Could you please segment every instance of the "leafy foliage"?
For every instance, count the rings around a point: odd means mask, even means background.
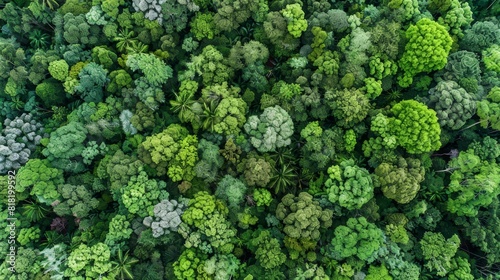
[[[500,1],[418,0],[270,0],[0,0],[0,229],[0,268],[0,279],[139,279],[248,280],[407,279],[496,279],[500,272],[499,201],[500,113]]]
[[[366,169],[354,165],[354,160],[348,160],[340,163],[340,165],[335,165],[328,168],[328,173],[329,177],[325,183],[325,187],[327,188],[328,198],[332,203],[336,203],[350,210],[359,209],[373,197],[373,184],[370,175]]]
[[[403,77],[400,78],[399,83],[401,86],[406,87],[412,83],[414,75],[423,72],[429,72],[434,70],[438,70],[444,67],[446,63],[446,58],[451,49],[452,39],[444,27],[438,23],[428,18],[423,18],[416,23],[416,25],[411,25],[404,34],[409,41],[405,46],[405,51],[399,63],[401,69],[405,72]],[[429,56],[419,50],[426,49],[434,54]]]

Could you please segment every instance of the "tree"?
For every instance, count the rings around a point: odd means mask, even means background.
[[[388,198],[396,200],[398,203],[405,204],[414,199],[420,188],[420,184],[424,179],[425,170],[421,165],[420,160],[412,158],[406,158],[399,157],[395,164],[385,162],[379,165],[375,170],[375,174],[374,183],[375,187],[381,187],[383,194]]]
[[[300,165],[304,168],[314,171],[325,170],[332,165],[332,162],[338,158],[340,160],[347,145],[344,136],[344,130],[339,127],[334,127],[324,130],[320,126],[319,122],[313,121],[306,125],[299,135],[306,140],[306,144],[301,147],[302,157],[300,160]]]
[[[283,13],[276,11],[267,13],[266,19],[263,23],[264,33],[265,31],[266,36],[275,47],[275,51],[276,55],[281,56],[285,54],[289,53],[299,46],[300,41],[289,32],[288,31],[288,26],[289,24],[287,20],[282,14]],[[290,19],[290,28],[294,27],[298,29],[294,31],[292,28],[292,32],[300,37],[301,31],[306,25],[307,28],[307,21],[305,25],[301,19],[301,8],[297,9],[292,6],[291,10],[297,11],[297,20],[294,21],[298,25],[294,25],[293,19],[294,14],[289,11]]]
[[[179,32],[185,29],[190,19],[191,12],[197,12],[199,9],[199,3],[195,3],[191,0],[183,0],[179,1],[173,0],[167,0],[163,2],[161,11],[163,15],[163,26],[168,34]]]
[[[213,14],[211,13],[202,13],[198,12],[195,17],[191,20],[190,24],[191,28],[191,31],[196,38],[198,40],[202,40],[204,38],[213,39],[213,38],[215,34],[214,33],[215,27],[213,19]]]
[[[446,28],[450,35],[460,38],[464,36],[462,28],[468,27],[473,20],[472,13],[471,9],[468,3],[462,3],[457,0],[452,0],[446,12],[441,12],[442,16],[438,18],[437,22]]]
[[[325,98],[332,111],[338,125],[346,128],[350,128],[363,120],[367,115],[370,108],[368,97],[356,88],[351,90],[345,89],[340,91],[336,90],[330,90],[325,93]]]
[[[44,259],[41,263],[42,267],[46,273],[50,273],[53,278],[59,278],[63,277],[64,271],[66,267],[65,262],[67,258],[67,253],[66,251],[67,247],[64,243],[60,243],[50,247],[45,248],[44,250],[40,251],[40,255],[43,255]]]
[[[96,278],[101,276],[113,278],[115,275],[111,272],[112,264],[110,260],[111,253],[109,247],[105,244],[100,242],[90,247],[85,244],[81,244],[70,253],[67,261],[68,265],[68,269],[65,271],[64,276],[69,277],[83,277]]]
[[[258,41],[252,40],[242,45],[240,41],[236,42],[232,47],[229,54],[228,59],[230,66],[236,70],[245,68],[251,65],[266,63],[269,57],[269,51],[267,47],[262,43]]]
[[[16,177],[16,191],[20,193],[28,191],[31,195],[35,195],[41,203],[49,205],[61,196],[57,191],[57,186],[63,183],[64,180],[62,171],[60,169],[52,168],[46,160],[36,159],[32,159],[27,162],[25,166],[20,169]]]
[[[454,221],[456,225],[464,228],[464,233],[470,242],[479,248],[484,252],[488,267],[498,262],[500,258],[500,245],[499,247],[500,237],[497,233],[500,220],[498,208],[499,206],[499,200],[497,196],[489,206],[479,208],[478,214],[473,216],[458,216]]]
[[[135,85],[134,94],[144,103],[153,110],[158,109],[159,103],[163,103],[165,101],[164,94],[161,87],[173,75],[173,71],[171,67],[167,65],[160,59],[152,54],[138,53],[136,54],[132,54],[127,56],[126,64],[131,70],[135,71],[139,70],[144,75],[135,80]]]
[[[181,217],[183,221],[189,228],[179,228],[179,232],[186,240],[185,246],[188,248],[193,247],[203,248],[207,253],[212,251],[228,254],[234,249],[234,238],[236,235],[236,231],[226,218],[228,211],[227,207],[218,199],[204,191],[195,194],[193,198],[189,201],[188,206]],[[201,238],[208,241],[208,244],[202,243]]]
[[[31,227],[29,228],[23,228],[19,231],[19,235],[17,237],[17,241],[23,246],[25,246],[29,244],[37,243],[40,237],[40,229],[35,227]]]
[[[218,170],[223,167],[224,162],[224,158],[220,154],[219,147],[213,143],[204,139],[199,140],[198,150],[200,161],[196,165],[194,169],[196,176],[203,179],[209,183],[215,182],[218,175]]]
[[[426,260],[425,267],[432,271],[436,271],[436,275],[440,276],[444,276],[448,274],[452,267],[452,259],[460,245],[460,240],[456,234],[447,239],[440,233],[426,232],[420,242],[422,252],[425,262]]]
[[[252,157],[247,160],[245,165],[244,174],[245,182],[250,186],[266,187],[270,181],[272,173],[272,168],[270,163],[264,159]]]
[[[369,222],[363,217],[358,218],[348,218],[346,226],[341,225],[336,228],[335,229],[334,237],[327,249],[327,255],[337,260],[342,260],[349,257],[354,256],[363,261],[372,262],[375,260],[375,256],[379,248],[383,246],[383,241],[384,237],[383,233],[376,225]]]
[[[163,175],[167,173],[170,178],[175,182],[183,180],[191,181],[195,175],[194,168],[198,160],[198,155],[197,151],[198,141],[196,135],[189,135],[187,129],[177,124],[172,124],[160,133],[149,136],[139,145],[138,152],[139,158],[145,163],[156,169],[159,175]]]
[[[47,79],[36,86],[35,90],[36,94],[42,101],[45,107],[49,108],[53,106],[58,105],[64,104],[66,100],[65,92],[63,86],[57,80],[53,79]]]
[[[227,64],[222,53],[216,49],[213,45],[209,45],[204,47],[201,53],[197,56],[192,56],[191,61],[186,64],[188,69],[186,72],[179,76],[179,80],[182,81],[188,79],[193,79],[196,75],[201,76],[204,85],[223,84],[221,83],[226,82],[233,76],[234,72]]]
[[[469,51],[479,53],[482,51],[495,44],[500,44],[500,31],[498,28],[498,24],[491,21],[476,21],[470,29],[465,30],[464,36],[460,42],[460,47]]]
[[[268,206],[272,203],[273,199],[271,194],[268,190],[260,188],[255,188],[253,194],[253,201],[254,199],[256,205],[259,206]]]
[[[442,78],[442,80],[451,80],[456,82],[463,88],[472,96],[476,95],[480,89],[478,87],[481,81],[481,74],[480,63],[478,59],[476,54],[468,51],[458,51],[449,55],[447,59],[447,63],[443,70],[437,73],[436,78],[440,83]]]
[[[390,276],[388,271],[385,265],[383,264],[379,267],[371,265],[370,268],[369,266],[367,277],[366,275],[365,280],[390,280],[394,279]]]
[[[109,230],[106,236],[104,243],[109,246],[112,252],[119,250],[124,247],[126,243],[131,235],[133,231],[129,221],[127,221],[127,217],[123,215],[118,214],[112,218],[109,224]]]
[[[215,196],[220,199],[227,202],[230,209],[238,209],[239,205],[243,200],[247,189],[247,187],[244,183],[230,175],[226,175],[221,179],[217,185],[217,190],[216,188]]]
[[[28,161],[31,154],[37,147],[40,143],[42,137],[46,136],[42,124],[36,121],[31,114],[22,113],[23,114],[13,119],[5,119],[4,124],[5,126],[0,137],[0,174],[4,174],[10,170],[17,170]]]
[[[123,0],[103,0],[101,4],[101,8],[103,12],[104,12],[110,17],[114,19],[117,18],[117,17],[119,13],[119,7],[124,4],[125,1]]]
[[[108,22],[105,17],[105,13],[104,12],[101,8],[100,6],[92,6],[88,13],[85,16],[88,23],[92,25],[99,25],[103,26],[107,24]]]
[[[475,97],[467,92],[454,81],[442,81],[429,91],[430,97],[429,106],[435,109],[441,127],[447,127],[453,130],[458,130],[475,114],[476,108]]]
[[[207,256],[203,254],[200,254],[197,250],[193,249],[185,249],[175,262],[174,261],[173,267],[175,276],[180,279],[192,280],[201,279],[198,276],[200,272],[199,271],[203,272],[203,265],[207,258]]]
[[[128,183],[131,177],[138,174],[140,169],[144,164],[135,156],[131,156],[125,155],[121,149],[118,149],[115,153],[105,156],[100,162],[98,168],[102,166],[103,172],[100,174],[96,174],[102,179],[109,177],[110,181],[110,190],[115,193],[119,193],[119,190]]]
[[[453,280],[457,280],[461,279],[466,280],[472,280],[475,278],[474,277],[471,273],[471,271],[470,264],[468,260],[462,257],[455,256],[452,260],[452,271],[450,271],[448,275],[448,279]]]
[[[438,23],[427,18],[422,18],[415,25],[411,25],[407,30],[405,35],[408,40],[402,57],[399,62],[400,68],[404,71],[404,75],[399,78],[399,84],[403,87],[408,87],[413,81],[413,76],[422,72],[428,72],[441,69],[446,65],[448,53],[451,49],[452,39],[444,27]],[[434,55],[429,55],[431,53]]]
[[[278,239],[274,238],[271,234],[269,230],[259,229],[252,232],[250,240],[246,243],[248,248],[255,253],[255,257],[259,265],[266,269],[276,269],[286,261],[286,255],[282,252],[280,243]]]
[[[104,69],[101,65],[92,62],[85,65],[78,75],[80,79],[79,84],[75,87],[75,91],[80,94],[83,99],[87,102],[101,102],[103,98],[103,87],[107,84],[109,80],[107,76],[108,71]]]
[[[109,77],[109,82],[107,85],[106,90],[109,92],[113,93],[120,92],[122,88],[128,88],[131,86],[132,82],[132,78],[126,71],[122,69],[120,69],[110,72]]]
[[[305,192],[301,192],[297,197],[292,194],[286,194],[276,208],[276,216],[283,224],[283,231],[286,235],[285,240],[285,245],[291,252],[295,252],[296,258],[298,253],[303,253],[314,249],[320,237],[320,228],[329,228],[332,224],[333,211],[329,209],[323,209],[320,205],[318,201],[314,200],[312,196]]]
[[[220,32],[231,31],[236,29],[249,18],[251,17],[252,13],[256,12],[259,7],[259,0],[238,0],[234,1],[230,0],[215,0],[214,2],[217,12],[213,18],[216,29],[218,33]]]
[[[111,69],[114,64],[116,63],[117,59],[117,55],[111,50],[104,46],[97,46],[92,49],[92,57],[94,61],[98,64],[102,65],[103,67],[107,69]]]
[[[328,170],[329,178],[326,180],[325,185],[329,200],[333,203],[337,203],[341,206],[346,208],[349,210],[359,209],[373,197],[373,183],[370,175],[368,171],[355,165],[354,160],[344,160],[338,165],[331,166]]]
[[[49,141],[42,153],[51,163],[55,167],[70,172],[77,173],[84,170],[83,162],[75,158],[80,156],[85,148],[83,144],[87,137],[88,130],[79,122],[70,122],[69,124],[60,127],[50,134]]]
[[[376,138],[372,138],[363,144],[365,156],[369,156],[372,152],[384,148],[393,149],[399,146],[403,147],[409,154],[419,154],[438,150],[441,147],[440,136],[441,131],[435,111],[415,100],[403,100],[392,107],[390,111],[394,117],[389,117],[380,113],[375,116],[372,120],[370,130],[378,135]]]
[[[139,101],[136,105],[136,109],[133,115],[133,116],[130,117],[130,121],[131,125],[139,131],[143,131],[151,129],[154,127],[155,121],[154,111],[150,109],[147,105]]]
[[[64,16],[64,39],[70,44],[75,44],[94,45],[98,43],[99,39],[98,34],[99,28],[96,26],[90,26],[87,22],[84,15],[75,15],[71,13],[65,13]]]
[[[254,116],[249,117],[246,124],[244,126],[245,132],[250,135],[250,140],[252,144],[258,151],[263,152],[274,151],[278,148],[288,146],[291,142],[290,138],[293,133],[293,123],[288,113],[278,105],[266,108],[262,114],[258,117]]]
[[[486,99],[480,100],[482,101],[477,102],[477,114],[480,118],[480,122],[476,123],[476,124],[480,123],[483,128],[487,128],[489,126],[494,129],[500,130],[500,96],[499,91],[500,93],[499,87],[494,87],[488,94]]]
[[[234,276],[236,276],[239,270],[240,266],[240,260],[232,254],[222,255],[223,254],[218,254],[213,256],[204,263],[203,270],[204,272],[214,279],[230,279]]]
[[[164,198],[169,195],[165,192],[166,184],[164,181],[158,181],[154,179],[149,179],[147,174],[139,168],[139,174],[136,176],[131,176],[127,185],[120,190],[121,196],[121,202],[125,207],[129,213],[136,214],[142,218],[148,216],[148,214],[153,212],[153,208],[158,202],[159,198]]]
[[[493,161],[499,157],[500,157],[500,145],[496,139],[489,136],[487,136],[483,138],[481,143],[475,141],[469,145],[469,149],[472,149],[474,154],[478,156],[481,160],[486,161]]]
[[[98,207],[99,203],[97,199],[93,197],[93,192],[83,185],[79,185],[61,184],[57,188],[58,193],[63,197],[53,203],[54,211],[57,215],[62,216],[69,215],[73,216],[78,219],[84,218],[88,216],[92,210],[94,210]]]
[[[31,248],[19,247],[16,253],[16,259],[15,270],[14,272],[8,269],[9,265],[6,260],[0,267],[0,277],[7,279],[34,279],[41,270],[43,268],[40,264],[41,260],[41,256],[39,254],[39,250]]]
[[[217,106],[214,112],[215,116],[215,123],[212,130],[220,134],[231,135],[236,135],[240,132],[240,128],[245,124],[246,120],[245,113],[246,113],[247,105],[243,99],[239,98],[231,97],[227,97],[222,99]]]
[[[69,72],[69,67],[68,63],[64,60],[57,60],[49,63],[48,71],[54,78],[60,81],[64,81],[68,76]]]
[[[161,202],[155,205],[153,211],[155,217],[149,216],[143,219],[143,224],[146,226],[151,227],[153,235],[153,237],[157,238],[163,235],[168,234],[172,232],[177,232],[179,226],[182,222],[181,217],[184,211],[186,205],[180,201],[180,203],[175,200],[162,200]]]
[[[500,73],[500,45],[493,45],[487,49],[483,50],[482,53],[483,61],[486,69],[493,71],[497,73]]]
[[[304,12],[299,4],[290,4],[280,11],[288,23],[287,27],[288,31],[294,38],[298,38],[301,36],[302,32],[306,31],[307,27],[307,22],[304,18]]]
[[[453,172],[450,177],[450,182],[448,187],[449,193],[449,198],[447,204],[447,210],[461,216],[473,216],[477,215],[480,207],[486,207],[493,202],[494,198],[500,194],[500,170],[498,164],[494,161],[483,161],[475,154],[473,150],[469,150],[460,152],[459,156],[450,161],[449,166]]]
[[[154,0],[156,1],[149,1],[134,0],[132,3],[132,7],[134,8],[136,12],[142,12],[145,18],[152,21],[156,21],[161,24],[163,20],[163,16],[161,12],[162,10],[162,6],[161,4],[165,1]]]

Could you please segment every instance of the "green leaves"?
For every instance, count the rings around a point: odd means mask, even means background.
[[[49,205],[61,196],[56,189],[59,184],[64,182],[62,170],[50,167],[49,163],[45,160],[36,159],[32,159],[27,162],[25,166],[20,169],[16,177],[17,182],[16,187],[16,191],[21,193],[27,191],[27,189],[31,187],[30,194],[37,196],[38,200],[42,203]]]
[[[160,133],[146,137],[145,141],[141,143],[138,149],[139,158],[144,162],[157,170],[159,174],[164,174],[168,173],[169,177],[174,181],[189,180],[193,179],[195,175],[194,168],[198,160],[197,146],[198,142],[197,137],[193,135],[188,135],[187,129],[177,124],[172,124]]]
[[[153,206],[159,202],[160,195],[165,195],[165,191],[166,183],[162,181],[158,181],[154,179],[149,179],[145,171],[140,171],[138,175],[131,177],[127,185],[121,189],[121,201],[128,211],[133,214],[136,214],[141,217],[145,217],[153,211]]]
[[[293,252],[305,254],[307,250],[313,249],[320,236],[320,228],[329,228],[332,224],[332,219],[333,211],[329,209],[324,209],[320,206],[318,201],[314,200],[312,196],[305,192],[301,192],[297,197],[292,194],[288,194],[283,197],[281,203],[279,203],[276,209],[276,217],[283,222],[283,231],[286,235],[285,245]]]
[[[448,187],[449,193],[449,198],[447,204],[447,210],[461,216],[473,216],[477,215],[480,207],[485,207],[491,204],[496,196],[500,194],[500,166],[494,161],[483,161],[470,150],[460,152],[459,156],[450,162],[450,168],[456,168],[450,177],[450,182]]]
[[[335,259],[340,260],[353,256],[354,256],[364,261],[372,262],[377,251],[382,246],[384,237],[383,233],[376,225],[369,222],[363,217],[358,218],[349,218],[346,226],[341,225],[335,228],[335,233],[327,252],[327,254]]]
[[[164,94],[161,87],[173,74],[172,68],[164,63],[161,59],[152,54],[138,53],[133,54],[129,55],[128,54],[126,63],[128,67],[135,71],[140,70],[144,76],[135,80],[136,87],[134,93],[149,107],[153,110],[158,109],[160,103],[165,102]]]
[[[282,252],[280,244],[278,239],[272,237],[269,230],[257,230],[252,233],[252,237],[249,241],[247,245],[251,250],[255,252],[255,256],[258,262],[263,268],[268,269],[275,269],[277,268],[286,261],[286,255]]]
[[[456,234],[449,239],[445,239],[443,235],[440,233],[425,232],[424,237],[419,241],[422,251],[422,253],[426,262],[425,266],[432,271],[436,271],[436,275],[441,276],[445,276],[449,272],[452,267],[451,259],[456,254],[457,250],[460,245],[460,240]]]
[[[339,166],[333,166],[328,169],[329,178],[325,181],[325,186],[327,189],[328,199],[333,203],[337,203],[341,206],[350,210],[359,209],[373,197],[373,185],[371,177],[368,171],[355,165],[353,159],[341,162]]]
[[[300,5],[301,4],[288,4],[281,12],[283,16],[284,16],[288,23],[287,27],[288,31],[293,37],[298,38],[301,36],[302,32],[306,31],[308,25],[306,20],[304,18],[304,13]]]
[[[106,244],[100,242],[90,247],[85,244],[81,244],[70,253],[67,261],[69,269],[65,271],[65,276],[76,277],[77,275],[92,278],[96,278],[100,275],[107,275],[111,272],[112,266],[110,259],[111,254],[109,248]],[[110,276],[113,277],[112,273]]]
[[[489,93],[486,100],[485,98],[477,103],[477,114],[481,119],[480,123],[483,128],[487,128],[489,126],[494,129],[500,130],[500,98],[498,92],[497,94],[498,90],[495,86]]]
[[[291,142],[290,136],[292,136],[294,128],[293,123],[288,113],[278,105],[266,108],[262,114],[258,117],[254,116],[249,117],[246,124],[244,126],[245,132],[251,136],[250,140],[252,144],[258,151],[263,152],[275,151],[278,148],[288,146]]]
[[[401,157],[397,160],[397,164],[385,163],[380,164],[375,170],[375,176],[374,185],[377,187],[381,187],[383,194],[388,198],[393,199],[400,203],[404,204],[409,202],[414,199],[420,189],[420,184],[424,179],[425,170],[421,165],[421,160],[409,158],[405,159]]]
[[[372,119],[371,130],[376,133],[377,137],[369,139],[364,145],[365,156],[369,156],[372,151],[383,150],[382,148],[393,149],[397,146],[402,146],[409,154],[420,154],[438,150],[441,145],[440,138],[441,130],[435,110],[429,109],[426,105],[414,100],[405,100],[396,104],[391,108],[391,112],[394,117],[389,117],[379,114]]]
[[[444,27],[438,23],[428,18],[424,18],[419,20],[416,24],[409,27],[406,32],[406,38],[409,40],[405,47],[405,51],[399,63],[400,67],[405,72],[403,76],[399,78],[399,85],[403,87],[408,87],[413,81],[413,76],[422,72],[428,72],[441,69],[446,65],[448,55],[451,49],[452,39]],[[428,55],[428,52],[432,52],[433,55]]]
[[[129,251],[127,251],[124,255],[122,250],[120,249],[119,248],[117,255],[117,261],[113,261],[114,266],[112,269],[113,272],[117,271],[118,275],[118,278],[122,280],[127,279],[134,279],[132,272],[132,266],[137,263],[139,262],[139,260],[135,258],[129,256]]]

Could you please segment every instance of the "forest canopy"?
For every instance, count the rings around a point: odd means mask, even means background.
[[[0,257],[0,279],[17,280],[105,279],[258,280],[325,280],[500,279],[500,0],[16,0],[0,2]]]

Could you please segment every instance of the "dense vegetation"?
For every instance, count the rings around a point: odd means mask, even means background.
[[[358,279],[374,280],[450,279],[500,279],[500,0],[147,0],[0,0],[0,240],[0,279],[189,279],[295,280]],[[15,219],[15,273],[9,264],[11,217]],[[15,179],[15,193],[8,192]]]

